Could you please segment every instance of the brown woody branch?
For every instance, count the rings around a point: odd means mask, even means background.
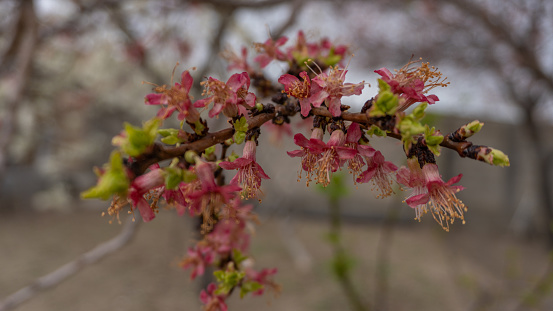
[[[212,146],[224,142],[232,137],[235,130],[231,127],[213,133],[209,133],[200,139],[195,141],[175,146],[168,146],[160,143],[156,143],[147,151],[133,160],[128,166],[136,176],[140,175],[151,165],[161,161],[183,156],[189,150],[199,153]],[[278,105],[274,110],[268,110],[258,114],[248,120],[248,128],[251,129],[259,128],[265,123],[272,120],[279,115],[292,116],[298,113],[287,106]],[[473,144],[467,141],[456,142],[448,139],[448,135],[444,135],[444,140],[440,145],[443,147],[454,150],[462,157],[467,157],[477,159],[472,154],[464,152]],[[366,113],[351,113],[344,110],[340,118],[346,121],[350,121],[369,126],[373,125],[374,121],[369,118]],[[331,114],[327,109],[314,107],[311,111],[312,114],[325,117],[332,118]],[[388,133],[387,136],[397,139],[401,139],[401,135],[394,133]]]

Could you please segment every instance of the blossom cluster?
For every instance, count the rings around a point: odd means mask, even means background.
[[[482,128],[482,122],[474,121],[447,135],[422,122],[426,108],[440,100],[435,94],[427,94],[434,88],[449,85],[437,69],[419,60],[409,62],[394,73],[386,68],[374,70],[379,76],[377,93],[366,101],[360,112],[351,112],[351,107],[341,104],[344,97],[362,95],[366,85],[365,81],[346,82],[347,67],[341,63],[348,54],[348,48],[325,39],[310,43],[303,32],[299,32],[296,43],[286,47],[289,38],[283,37],[255,44],[257,68],[264,68],[273,61],[280,62],[289,69],[275,81],[270,80],[250,62],[246,48],[238,55],[228,49],[223,55],[229,63],[229,69],[236,70],[225,82],[213,77],[199,83],[203,90],[200,100],[192,96],[194,81],[190,69],[181,73],[180,81],[166,85],[154,85],[153,92],[145,96],[145,104],[159,107],[156,116],[139,127],[126,124],[124,130],[111,141],[116,148],[108,163],[97,170],[98,184],[82,194],[84,198],[113,199],[107,214],[117,217],[126,206],[140,214],[144,222],[152,221],[163,204],[178,214],[201,218],[201,239],[188,250],[180,266],[189,271],[192,279],[204,274],[208,266],[215,267],[215,281],[199,294],[205,310],[227,310],[226,299],[238,287],[241,296],[262,294],[265,289],[279,290],[273,279],[277,269],[255,270],[249,251],[251,233],[249,229],[256,219],[252,205],[245,204],[243,200],[263,197],[262,181],[270,179],[256,158],[261,130],[273,132],[279,136],[290,135],[299,149],[287,151],[288,156],[300,159],[299,179],[305,176],[307,187],[312,181],[324,187],[329,185],[335,172],[344,169],[350,172],[356,185],[370,183],[378,198],[385,198],[403,189],[411,190],[404,202],[413,209],[417,220],[428,212],[447,231],[457,218],[463,222],[467,208],[457,197],[461,174],[444,182],[435,162],[442,146],[455,150],[464,156],[500,166],[509,166],[508,157],[500,151],[486,146],[475,146],[466,140]],[[407,165],[399,167],[388,160],[369,142],[375,135],[401,140]],[[309,139],[299,132],[294,135],[290,122],[295,115],[299,115],[304,125],[309,123],[310,133]],[[218,131],[210,131],[208,119],[226,118],[231,127]],[[175,114],[181,124],[180,128],[163,128],[163,122]],[[228,152],[233,146],[243,144],[242,156]],[[235,175],[226,184],[224,171]]]

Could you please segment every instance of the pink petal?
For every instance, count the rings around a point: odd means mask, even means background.
[[[383,67],[383,68],[374,71],[374,72],[382,76],[386,82],[392,78],[392,74],[388,69]]]
[[[223,110],[224,106],[222,104],[218,103],[214,104],[213,108],[209,111],[208,115],[211,119],[212,118],[216,116],[220,114],[219,113]]]
[[[194,107],[198,108],[202,108],[207,106],[213,98],[212,99],[212,96],[207,98],[199,100],[194,103]]]
[[[137,207],[141,215],[144,222],[148,222],[155,218],[155,214],[148,203],[143,197],[142,199],[138,200],[138,202]]]
[[[193,79],[188,70],[186,71],[184,71],[181,75],[181,84],[188,93],[193,85]]]
[[[370,181],[374,176],[376,172],[376,167],[372,167],[374,168],[370,168],[361,173],[361,174],[356,180],[356,182],[361,183],[366,183]]]
[[[458,175],[450,179],[446,184],[448,186],[452,185],[453,184],[458,183],[461,179],[463,175],[461,174]]]
[[[339,117],[341,114],[341,98],[339,97],[331,97],[329,105],[329,110],[334,117]]]
[[[167,96],[164,94],[152,93],[145,95],[145,104],[150,105],[160,105],[167,104]]]
[[[311,106],[310,100],[307,98],[304,98],[300,99],[301,115],[305,117],[306,117],[309,115],[309,111],[310,113],[312,107]]]
[[[346,147],[335,147],[340,159],[349,159],[354,158],[357,153],[358,155],[358,151],[354,149]]]
[[[255,106],[256,100],[256,95],[250,92],[246,95],[245,102],[246,104],[251,107]]]
[[[351,143],[357,143],[361,137],[362,135],[362,133],[359,124],[353,121],[349,127],[348,126],[346,138],[346,142]]]
[[[274,59],[266,54],[260,54],[254,58],[254,61],[258,62],[261,68],[263,68],[267,66],[267,65]]]
[[[288,38],[284,36],[277,39],[277,40],[274,45],[275,45],[275,47],[281,46],[285,44],[287,42]]]
[[[424,193],[424,194],[415,195],[415,196],[409,198],[405,201],[410,207],[414,208],[420,205],[427,204],[430,198],[430,197],[428,193]]]
[[[435,95],[431,94],[433,95],[430,95],[426,96],[427,101],[429,104],[433,104],[437,101],[439,101],[439,98]]]
[[[306,154],[305,150],[295,150],[293,151],[287,151],[287,154],[291,157],[302,157]]]
[[[288,74],[283,74],[277,81],[285,86],[285,90],[287,91],[290,86],[293,82],[299,82],[299,79],[295,76]]]
[[[309,143],[309,141],[303,134],[299,133],[295,135],[294,136],[294,143],[299,146],[302,147],[307,148]]]
[[[330,94],[323,90],[320,91],[316,93],[311,93],[312,95],[308,98],[311,104],[315,107],[320,107],[322,103],[329,95]]]
[[[397,182],[403,185],[408,186],[409,186],[410,176],[410,171],[407,167],[403,166],[398,170],[396,174],[396,178]]]
[[[360,155],[371,158],[372,157],[373,157],[376,152],[376,150],[370,146],[366,145],[358,145],[357,150],[359,151]]]
[[[258,176],[264,179],[270,179],[270,178],[264,171],[260,165],[256,163],[256,166],[258,170]]]
[[[245,84],[249,84],[249,76],[244,72],[240,74],[233,74],[228,80],[226,84],[227,86],[231,87],[234,92],[235,92],[239,89]]]

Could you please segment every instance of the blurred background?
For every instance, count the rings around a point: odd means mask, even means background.
[[[200,97],[199,81],[211,75],[225,81],[230,75],[218,54],[226,49],[252,48],[253,43],[286,35],[292,45],[300,28],[312,42],[327,36],[335,44],[348,44],[355,55],[350,62],[347,82],[370,82],[360,97],[347,98],[354,111],[377,92],[375,70],[383,67],[400,69],[413,55],[438,67],[452,85],[435,91],[441,100],[429,109],[434,124],[445,134],[477,118],[486,125],[471,141],[497,148],[510,155],[511,167],[501,168],[462,158],[450,150],[443,150],[438,164],[445,180],[463,172],[464,191],[458,195],[468,207],[465,225],[455,223],[447,234],[427,214],[420,223],[414,220],[414,211],[401,202],[407,195],[399,190],[390,199],[375,199],[369,184],[350,186],[350,194],[339,202],[343,219],[344,242],[353,261],[353,282],[371,310],[553,310],[553,266],[550,252],[553,246],[552,143],[553,99],[553,2],[545,0],[350,1],[244,0],[172,1],[0,0],[0,267],[0,300],[118,234],[123,227],[100,216],[110,203],[79,200],[79,193],[97,182],[91,168],[105,163],[112,149],[111,138],[119,133],[125,121],[137,125],[158,110],[144,105],[144,97],[152,88],[141,81],[168,85],[174,65],[179,62],[177,72],[194,67],[196,99]],[[329,201],[313,187],[297,181],[298,160],[287,157],[284,151],[296,149],[290,136],[276,142],[267,130],[260,143],[258,161],[272,179],[264,182],[264,199],[255,207],[260,219],[251,248],[259,267],[278,267],[276,281],[284,287],[281,295],[241,300],[235,296],[229,303],[230,310],[348,310],[348,301],[330,271],[331,245],[327,242]],[[16,310],[200,310],[198,284],[189,281],[189,274],[176,265],[195,238],[191,221],[164,210],[153,222],[138,227],[132,240],[120,251],[85,269],[52,290],[41,292]],[[402,146],[394,141],[374,139],[388,160],[404,164]],[[287,68],[274,63],[265,69],[267,76],[277,79]]]

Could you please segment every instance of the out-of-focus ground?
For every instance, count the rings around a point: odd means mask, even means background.
[[[541,274],[546,265],[547,255],[539,241],[531,242],[469,224],[455,227],[450,233],[442,232],[428,216],[422,223],[402,223],[394,228],[389,245],[389,310],[484,310],[488,307],[504,306],[503,310],[512,310]],[[177,263],[192,240],[190,222],[170,211],[163,211],[153,222],[141,225],[135,239],[119,252],[84,270],[52,290],[44,292],[17,309],[22,311],[41,310],[200,310],[197,282],[189,281],[189,274],[178,267]],[[262,214],[252,244],[252,252],[259,267],[277,267],[279,271],[275,279],[284,288],[277,298],[270,294],[260,297],[242,299],[233,298],[229,304],[232,310],[348,310],[347,302],[329,270],[330,247],[324,239],[328,229],[325,222],[304,220],[289,222],[282,218]],[[116,224],[109,225],[95,208],[72,213],[18,214],[0,218],[0,243],[4,249],[0,254],[1,275],[0,296],[7,295],[67,262],[101,242],[117,234],[122,227]],[[344,226],[344,240],[351,254],[355,259],[354,280],[365,300],[373,302],[375,293],[377,248],[383,223],[377,222]],[[291,235],[304,247],[311,262],[307,267],[296,264],[287,244]],[[553,299],[549,296],[535,310],[551,310]]]

